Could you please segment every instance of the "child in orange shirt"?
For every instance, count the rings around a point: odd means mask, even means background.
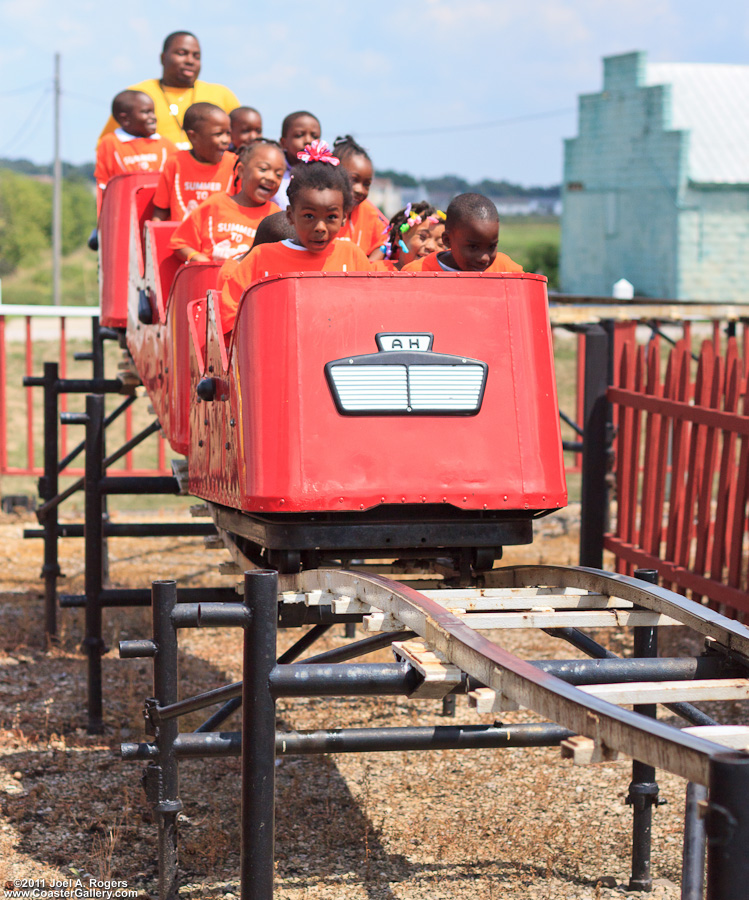
[[[304,110],[300,110],[287,115],[282,122],[281,136],[279,142],[286,156],[287,168],[279,191],[273,199],[281,209],[286,209],[288,205],[287,191],[292,174],[292,169],[299,164],[298,153],[303,151],[306,145],[310,145],[315,141],[320,139],[321,133],[320,121],[312,114]]]
[[[498,252],[499,219],[496,207],[488,198],[476,193],[465,193],[453,198],[447,209],[443,239],[445,251],[436,251],[405,266],[403,270],[409,272],[454,272],[461,271],[484,272],[522,272],[523,268],[506,255]]]
[[[101,207],[101,201],[108,182],[114,175],[162,171],[168,157],[176,153],[177,149],[172,142],[156,133],[156,119],[153,100],[141,91],[127,90],[116,94],[112,104],[112,115],[119,127],[114,131],[104,136],[98,146],[94,176],[97,184],[97,212]]]
[[[188,262],[220,261],[241,256],[251,248],[260,222],[267,216],[280,210],[270,199],[278,190],[285,168],[284,154],[277,142],[261,138],[240,149],[236,170],[242,186],[238,194],[232,196],[219,192],[211,196],[190,213],[173,234],[170,243],[177,256]]]
[[[191,149],[178,152],[167,160],[154,196],[154,220],[170,220],[181,221],[206,198],[217,192],[232,193],[236,156],[228,150],[230,135],[229,116],[215,104],[200,102],[189,107],[184,116],[184,129],[192,145]]]
[[[232,329],[241,297],[246,288],[259,279],[284,272],[331,271],[370,271],[374,268],[361,249],[351,241],[340,241],[336,239],[354,202],[349,177],[337,159],[331,155],[324,141],[315,141],[299,153],[299,158],[308,165],[298,165],[289,186],[287,216],[296,233],[296,238],[257,246],[242,260],[226,280],[222,294],[222,319],[225,332]]]
[[[247,106],[241,106],[234,109],[229,113],[231,138],[229,150],[236,153],[243,147],[262,136],[262,117],[258,110]]]
[[[442,239],[445,226],[445,213],[425,201],[414,204],[409,204],[390,219],[390,229],[386,240],[379,249],[384,256],[387,268],[399,270],[413,261],[426,256],[443,248]]]
[[[367,199],[373,178],[373,165],[367,151],[356,142],[349,134],[342,138],[337,138],[333,147],[333,155],[337,157],[348,173],[351,180],[355,204],[345,224],[338,236],[338,240],[350,240],[357,244],[369,256],[377,250],[377,259],[382,258],[379,250],[389,226],[388,218]]]

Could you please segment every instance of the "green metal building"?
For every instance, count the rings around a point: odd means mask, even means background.
[[[624,277],[633,284],[637,296],[728,301],[744,298],[749,281],[749,66],[702,64],[651,64],[643,51],[605,58],[603,91],[579,97],[578,136],[565,142],[560,280],[564,293],[611,295],[613,283]]]

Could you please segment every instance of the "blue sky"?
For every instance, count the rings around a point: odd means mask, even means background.
[[[576,135],[576,96],[601,89],[601,56],[643,49],[654,62],[748,63],[749,5],[738,0],[718,0],[707,6],[697,0],[427,0],[381,4],[289,0],[284,4],[238,3],[234,0],[167,0],[149,4],[135,0],[122,5],[90,0],[0,0],[0,155],[48,162],[52,154],[52,54],[62,53],[63,115],[62,158],[78,163],[93,159],[95,142],[114,94],[135,81],[160,75],[159,56],[163,36],[176,29],[196,32],[203,47],[202,79],[226,84],[246,103],[262,110],[266,135],[276,137],[284,114],[305,107],[319,116],[327,140],[349,131],[368,147],[376,165],[430,177],[452,172],[471,180],[504,178],[526,184],[549,184],[561,180],[563,138]]]

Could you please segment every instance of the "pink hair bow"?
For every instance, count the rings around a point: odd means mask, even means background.
[[[306,163],[317,161],[331,164],[338,167],[340,160],[331,154],[328,144],[323,140],[316,139],[309,144],[302,150],[297,153],[297,158]]]

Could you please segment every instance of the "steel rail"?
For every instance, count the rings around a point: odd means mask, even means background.
[[[353,598],[389,613],[463,671],[504,696],[597,743],[700,784],[708,785],[711,759],[725,752],[725,748],[711,741],[681,732],[674,727],[594,697],[518,658],[480,634],[435,601],[407,586],[381,576],[334,569],[317,569],[279,578],[279,590],[304,592],[322,590],[334,596]],[[749,629],[667,591],[631,578],[581,567],[573,568],[529,566],[493,571],[491,576],[499,576],[503,586],[520,587],[543,585],[578,588],[616,596],[674,617],[721,642],[725,646],[746,655],[749,650]]]

